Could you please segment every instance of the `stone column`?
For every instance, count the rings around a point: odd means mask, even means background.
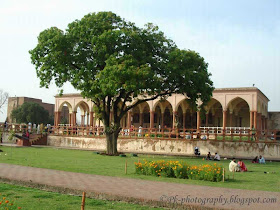
[[[205,125],[207,127],[208,127],[209,115],[209,113],[206,113],[206,117],[205,122],[206,120]]]
[[[254,111],[254,128],[257,129],[257,111]]]
[[[225,109],[223,112],[223,130],[227,129],[226,128],[227,115],[227,111]]]
[[[262,126],[262,118],[261,113],[258,113],[258,129],[261,130]]]
[[[94,122],[93,124],[94,120],[93,114],[95,113],[91,112],[90,113],[90,126],[93,126]]]
[[[87,122],[86,126],[89,126],[89,113],[87,113]]]
[[[253,122],[254,112],[252,111],[250,111],[250,129],[252,129],[254,121]]]
[[[54,115],[54,126],[57,126],[57,112],[55,112]]]
[[[143,113],[140,112],[139,121],[141,126],[143,127]]]
[[[58,111],[56,112],[55,113],[55,123],[54,121],[55,126],[59,126],[57,125],[60,124],[60,117],[61,113],[62,112]]]
[[[262,115],[262,130],[265,130],[265,117],[266,116]]]
[[[176,118],[177,112],[176,111],[173,111],[173,119],[172,124],[173,122],[172,127],[174,130],[176,122]]]
[[[201,122],[200,111],[197,111],[197,130],[199,130],[201,125]]]
[[[183,129],[187,128],[186,127],[186,113],[187,112],[183,113]]]
[[[78,113],[74,111],[72,114],[72,122],[73,126],[76,126],[76,113]]]
[[[154,128],[154,111],[150,111],[150,128]]]
[[[162,128],[164,128],[165,124],[164,126],[164,113],[161,113],[162,122],[162,126],[161,124]]]
[[[130,128],[131,126],[131,113],[129,110],[127,113],[127,128]]]
[[[72,113],[69,113],[68,123],[71,127],[72,123]]]

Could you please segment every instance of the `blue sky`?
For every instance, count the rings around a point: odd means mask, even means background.
[[[251,87],[253,83],[270,99],[269,106],[269,111],[280,111],[280,8],[280,1],[276,0],[233,1],[203,0],[175,0],[171,1],[147,0],[104,0],[100,1],[90,0],[24,0],[1,0],[0,15],[0,55],[1,67],[0,88],[13,96],[23,96],[40,98],[45,102],[54,103],[54,96],[59,91],[53,84],[49,89],[39,88],[39,79],[37,79],[34,66],[30,62],[29,50],[34,48],[37,42],[37,37],[41,31],[52,26],[56,26],[64,30],[69,23],[91,12],[112,11],[129,21],[135,22],[137,26],[142,26],[146,23],[150,22],[155,24],[182,49],[190,49],[199,52],[209,64],[209,70],[212,74],[212,79],[216,88],[230,87]],[[65,85],[64,93],[76,92],[70,85]],[[0,114],[0,122],[5,119],[6,108]]]

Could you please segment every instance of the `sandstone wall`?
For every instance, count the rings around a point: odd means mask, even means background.
[[[216,151],[223,157],[233,157],[252,158],[259,155],[263,155],[267,159],[280,159],[280,143],[259,143],[237,142],[232,142],[228,141],[224,142],[218,141],[192,140],[169,140],[149,139],[143,138],[145,139],[118,139],[118,152],[143,153],[148,153],[170,155],[194,155],[194,147],[198,146],[202,155],[206,155],[210,151],[213,155]],[[52,146],[67,147],[73,147],[85,149],[89,149],[102,151],[106,150],[106,138],[97,138],[75,137],[52,136],[48,136],[48,145]]]

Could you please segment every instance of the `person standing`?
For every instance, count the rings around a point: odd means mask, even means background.
[[[138,137],[141,137],[142,135],[142,126],[140,124],[138,131]]]

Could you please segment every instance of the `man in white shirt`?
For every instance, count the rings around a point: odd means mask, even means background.
[[[214,157],[214,161],[220,161],[220,155],[216,152]]]
[[[239,165],[235,162],[235,158],[233,158],[229,165],[229,171],[232,172],[239,172],[240,170]]]
[[[264,157],[263,157],[260,155],[259,163],[261,164],[265,164],[265,160]]]

